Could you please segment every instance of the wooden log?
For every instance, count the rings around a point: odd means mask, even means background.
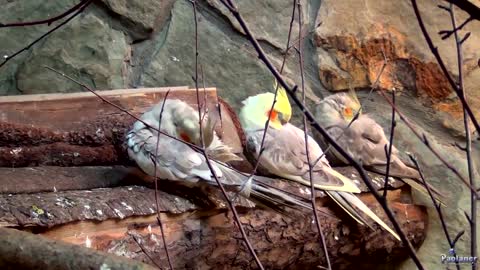
[[[135,119],[102,101],[91,93],[72,93],[70,94],[49,94],[0,97],[0,167],[20,167],[44,165],[71,166],[129,164],[123,142],[126,130],[130,128]],[[195,107],[197,103],[195,89],[189,89],[185,87],[173,87],[171,88],[152,88],[103,91],[99,92],[103,97],[138,116],[154,105],[162,101],[169,90],[168,99],[180,99]],[[238,134],[238,123],[231,115],[229,106],[217,98],[216,88],[208,88],[200,91],[200,103],[203,107],[204,96],[211,111],[218,112],[214,108],[218,103],[222,111],[222,122],[217,125],[217,132],[224,142],[231,146],[236,153],[242,153],[241,139]]]
[[[0,228],[0,269],[38,269],[61,270],[107,269],[127,270],[136,269],[152,270],[156,268],[150,266],[139,262],[101,252],[75,245],[55,241],[42,237],[11,229]]]
[[[32,194],[0,195],[0,226],[4,226],[27,229],[53,239],[83,245],[87,244],[96,249],[152,263],[142,251],[142,248],[160,264],[167,266],[154,211],[155,206],[154,191],[145,187],[132,186],[78,191],[68,191]],[[248,253],[234,224],[232,217],[223,204],[216,208],[203,208],[193,203],[186,197],[175,196],[159,190],[160,208],[168,245],[176,269],[230,268],[237,269],[246,269],[255,268],[255,264]],[[294,269],[309,269],[326,263],[319,244],[315,225],[312,221],[311,213],[291,213],[286,216],[268,210],[239,208],[241,219],[249,237],[265,266],[269,269],[289,268]],[[337,269],[365,266],[371,261],[364,258],[376,258],[375,264],[406,258],[408,253],[401,243],[377,226],[375,231],[357,224],[334,205],[318,200],[318,208],[323,211],[333,210],[337,217],[321,215],[322,225],[327,241],[330,256]],[[411,241],[417,246],[424,240],[427,223],[427,215],[424,207],[401,203],[400,198],[400,191],[391,191],[388,196],[389,205],[396,214],[397,219]],[[382,211],[370,194],[360,196],[370,208],[381,217],[385,219]]]

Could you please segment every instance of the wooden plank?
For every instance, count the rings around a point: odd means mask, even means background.
[[[90,125],[120,116],[128,117],[117,109],[107,104],[91,93],[87,92],[82,93],[33,95],[0,97],[0,122],[24,125],[29,127],[44,128],[48,128],[55,132],[76,130],[80,130],[90,124]],[[152,88],[130,89],[103,91],[97,91],[106,99],[137,115],[139,115],[155,104],[161,102],[164,98],[166,93],[170,90],[169,99],[180,99],[194,106],[197,104],[196,99],[195,90],[184,87],[176,87],[174,88]],[[216,104],[216,88],[208,88],[204,93],[203,89],[200,94],[200,103],[203,103],[205,93],[210,104]]]
[[[26,95],[0,96],[0,104],[5,103],[20,103],[27,102],[50,101],[58,100],[61,101],[66,99],[71,100],[78,99],[89,98],[93,97],[93,94],[87,91],[88,92],[62,93],[36,94]],[[98,92],[102,97],[129,96],[142,96],[146,94],[154,94],[163,93],[167,91],[172,91],[187,90],[190,88],[187,86],[179,86],[175,87],[169,87],[147,88],[122,89],[110,90],[102,90]]]
[[[62,166],[115,165],[130,165],[124,146],[124,136],[135,120],[131,117],[102,101],[90,93],[74,93],[72,94],[52,94],[8,97],[0,97],[0,167],[20,167],[46,165]],[[169,88],[155,88],[153,89],[132,89],[105,91],[99,92],[108,100],[139,116],[153,105],[161,102]],[[221,138],[237,153],[242,153],[242,142],[239,133],[239,123],[232,111],[226,110],[228,106],[220,101],[222,112],[222,122],[217,125],[216,129]],[[196,107],[196,90],[183,87],[171,88],[169,99],[180,99]],[[200,101],[202,105],[205,95],[208,106],[212,112],[217,112],[216,107],[218,100],[215,88],[208,88],[200,91]]]

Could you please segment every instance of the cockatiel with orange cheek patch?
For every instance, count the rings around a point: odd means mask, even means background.
[[[335,138],[337,143],[364,166],[366,170],[385,175],[386,173],[387,157],[385,149],[389,147],[389,141],[382,127],[374,120],[366,114],[361,114],[361,105],[354,91],[350,90],[349,92],[340,93],[328,96],[319,103],[316,108],[316,119],[321,126],[325,127],[330,135]],[[428,195],[428,192],[421,181],[419,173],[415,168],[408,166],[406,162],[401,159],[399,152],[393,145],[390,160],[389,176],[400,178],[414,188]],[[327,156],[335,159],[344,164],[349,164],[333,147],[327,155]],[[444,196],[436,189],[432,186],[429,186],[438,199]],[[317,138],[322,141],[323,145],[328,145],[322,137]],[[348,126],[358,112],[358,117]]]

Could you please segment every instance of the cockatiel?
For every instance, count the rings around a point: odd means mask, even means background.
[[[156,176],[161,179],[192,182],[205,181],[212,185],[217,185],[216,181],[206,162],[204,155],[185,143],[161,134],[158,141],[158,132],[138,120],[127,134],[126,141],[128,154],[146,174],[154,176],[156,167]],[[202,128],[205,146],[215,174],[225,187],[238,192],[245,197],[258,201],[268,207],[275,206],[276,210],[282,206],[311,209],[307,202],[292,197],[278,190],[258,183],[247,175],[236,171],[223,162],[240,159],[232,153],[230,148],[221,141],[215,132],[212,117],[203,116]],[[198,146],[201,145],[199,117],[198,111],[183,101],[167,99],[164,102],[160,129],[159,120],[163,102],[161,102],[142,115],[140,119],[149,125],[169,135]],[[156,155],[157,143],[158,150]]]
[[[250,97],[243,101],[243,106],[240,112],[239,117],[247,138],[246,155],[250,158],[252,163],[259,162],[259,168],[261,172],[276,175],[310,187],[309,168],[306,155],[304,131],[289,123],[292,114],[292,110],[285,89],[279,87],[277,98],[272,111],[271,109],[274,99],[274,93],[264,93]],[[371,226],[371,221],[366,219],[357,212],[357,208],[364,213],[390,233],[396,238],[400,239],[396,233],[377,216],[357,197],[353,193],[360,193],[360,189],[350,180],[330,167],[328,160],[323,156],[323,152],[319,145],[308,135],[309,154],[312,165],[312,171],[314,187],[325,192],[354,219],[361,224]],[[268,119],[270,119],[264,142],[263,149],[260,149],[265,130],[265,126]]]
[[[319,103],[316,108],[316,119],[322,126],[326,128],[329,134],[336,139],[337,143],[353,157],[359,161],[367,170],[377,173],[385,175],[386,173],[387,158],[385,148],[389,146],[389,141],[386,136],[382,127],[374,120],[365,114],[361,114],[361,105],[354,91],[350,90],[349,92],[340,93],[328,96]],[[393,177],[399,177],[410,185],[423,193],[427,193],[426,189],[420,181],[419,171],[409,166],[400,158],[398,150],[392,145],[391,161],[390,164],[389,175]],[[332,159],[334,158],[344,164],[349,164],[335,149],[331,148],[327,156]],[[433,187],[429,186],[435,195],[442,196],[440,192]],[[320,136],[319,140],[324,146],[328,145]],[[359,112],[359,117],[348,126],[355,116]]]

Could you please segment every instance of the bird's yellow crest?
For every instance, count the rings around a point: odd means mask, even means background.
[[[358,98],[354,89],[352,88],[351,87],[347,93],[347,95],[351,100],[352,101],[349,105],[353,111],[354,114],[361,109],[361,104]]]
[[[269,126],[275,129],[281,129],[283,125],[289,122],[292,115],[292,111],[286,90],[277,83],[277,81],[274,81],[273,88],[273,92],[277,91],[277,86],[278,88],[276,100],[272,110],[272,105],[274,101],[274,93],[268,92],[249,97],[243,101],[244,105],[240,111],[239,115],[240,121],[245,129],[251,129],[264,128],[266,121],[269,120]]]
[[[352,121],[355,116],[357,112],[361,113],[361,105],[359,100],[354,89],[350,87],[348,93],[347,91],[346,96],[349,98],[343,102],[345,107],[342,110],[343,117],[348,121]]]
[[[286,90],[280,85],[276,79],[274,81],[274,90],[276,91],[278,87],[277,100],[277,101],[274,108],[277,112],[281,113],[283,117],[285,122],[288,122],[290,119],[292,114],[292,110],[287,94]]]

